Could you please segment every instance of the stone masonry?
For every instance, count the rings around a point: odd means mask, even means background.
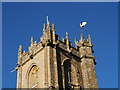
[[[21,45],[19,46],[18,55],[18,60],[17,67],[15,68],[17,71],[17,88],[46,88],[51,89],[55,88],[62,89],[71,89],[78,88],[81,90],[88,88],[91,90],[97,89],[98,87],[96,76],[95,67],[94,69],[95,62],[95,58],[92,54],[93,52],[92,48],[93,46],[92,44],[90,35],[88,35],[88,39],[86,41],[83,37],[82,34],[81,34],[79,43],[75,38],[74,42],[75,41],[76,48],[71,45],[73,44],[69,41],[69,37],[67,32],[66,34],[66,38],[63,38],[62,41],[60,40],[58,35],[56,34],[54,25],[53,23],[51,28],[49,20],[46,25],[45,23],[43,26],[43,34],[40,38],[40,42],[36,43],[36,42],[32,36],[31,39],[31,44],[28,48],[28,52],[23,51]]]

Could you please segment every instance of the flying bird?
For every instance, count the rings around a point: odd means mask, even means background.
[[[80,23],[80,25],[81,30],[87,23],[88,22],[84,22]]]

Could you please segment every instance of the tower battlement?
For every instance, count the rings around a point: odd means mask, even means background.
[[[40,41],[37,43],[32,36],[30,42],[31,43],[29,47],[28,48],[28,52],[22,50],[22,46],[20,44],[18,51],[18,65],[16,70],[18,70],[17,77],[17,88],[67,88],[97,88],[97,81],[94,67],[95,63],[95,58],[92,54],[93,52],[92,48],[93,46],[92,44],[90,35],[88,35],[88,39],[86,41],[83,37],[82,34],[81,34],[79,42],[75,39],[77,38],[74,39],[75,45],[75,47],[73,47],[71,42],[70,42],[68,33],[66,31],[66,37],[61,40],[60,39],[56,32],[54,24],[53,23],[51,27],[49,21],[47,21],[47,24],[43,24],[43,34],[40,38]]]
[[[88,40],[85,40],[82,35],[83,34],[81,34],[79,42],[75,40],[77,39],[75,38],[74,40],[76,48],[72,46],[72,44],[69,39],[67,31],[66,34],[66,38],[62,38],[62,40],[60,40],[58,35],[57,35],[55,31],[55,27],[53,23],[52,25],[52,29],[50,26],[50,22],[49,21],[47,25],[45,24],[43,24],[43,34],[40,38],[40,42],[36,43],[36,40],[35,42],[33,37],[31,37],[31,44],[28,48],[28,52],[22,50],[22,46],[20,44],[18,52],[18,58],[21,58],[22,65],[23,64],[30,59],[35,55],[41,50],[46,46],[44,45],[48,45],[52,46],[56,45],[60,48],[78,57],[79,57],[79,53],[80,55],[78,47],[84,47],[85,49],[86,45],[88,47],[92,47],[93,45],[92,46],[90,35],[88,35]],[[91,55],[92,58],[92,52],[89,52],[89,56]]]

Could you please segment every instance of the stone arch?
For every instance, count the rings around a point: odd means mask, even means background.
[[[39,66],[35,63],[32,63],[27,70],[26,75],[26,79],[28,79],[28,76],[30,71],[33,66],[37,66],[37,67]],[[39,69],[39,68],[38,67],[38,69]]]
[[[38,72],[39,69],[35,63],[33,63],[33,65],[32,63],[28,69],[27,74],[27,78],[26,76],[28,84],[28,88],[37,88],[38,86],[38,74],[39,70]]]
[[[65,58],[61,63],[62,67],[64,63],[67,59],[68,60],[71,62],[71,59],[69,58]]]
[[[64,70],[63,74],[64,72],[64,78],[63,76],[64,80],[64,84],[65,88],[70,88],[71,76],[71,60],[69,59],[67,59],[63,61],[62,64]]]
[[[63,59],[62,64],[64,70],[63,74],[64,72],[64,81],[63,79],[65,88],[70,88],[74,87],[75,88],[79,88],[80,87],[79,82],[79,80],[78,80],[80,76],[79,74],[78,76],[78,72],[80,74],[79,70],[77,69],[79,69],[77,64],[76,63],[71,61],[72,60],[68,58],[64,60]]]

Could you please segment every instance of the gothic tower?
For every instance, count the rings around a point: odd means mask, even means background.
[[[66,38],[63,38],[62,41],[60,40],[58,35],[56,34],[54,25],[53,23],[51,28],[49,20],[46,25],[45,23],[43,26],[43,34],[40,38],[40,42],[37,43],[34,39],[35,38],[31,37],[31,44],[28,48],[28,52],[23,51],[21,45],[19,46],[18,55],[18,61],[16,71],[17,69],[17,88],[60,88],[58,89],[66,88],[64,89],[73,88],[71,89],[78,88],[82,89],[87,88],[92,88],[90,89],[97,88],[98,88],[95,70],[94,66],[95,64],[95,58],[92,54],[93,52],[92,47],[93,45],[92,44],[90,35],[88,35],[88,40],[85,40],[81,33],[80,41],[78,42],[75,38],[75,42],[76,48],[73,47],[71,42],[69,41],[69,37],[67,32],[66,34]]]

